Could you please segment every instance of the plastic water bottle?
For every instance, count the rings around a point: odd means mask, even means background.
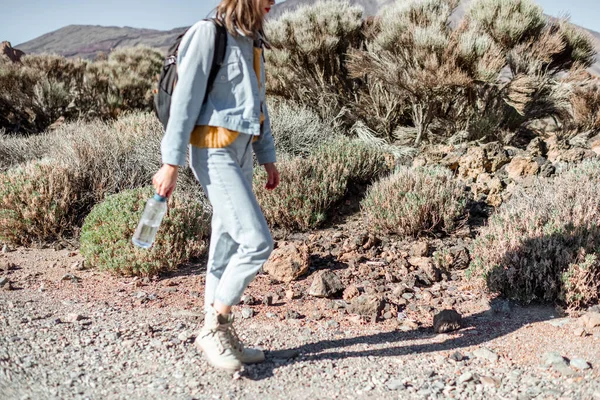
[[[154,241],[157,231],[167,210],[167,198],[156,194],[151,198],[149,199],[145,207],[144,212],[131,241],[138,246],[147,249],[151,247]]]

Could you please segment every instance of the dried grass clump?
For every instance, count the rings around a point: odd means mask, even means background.
[[[207,204],[177,193],[169,199],[169,209],[161,224],[152,248],[148,250],[135,247],[131,241],[147,200],[152,196],[153,188],[145,187],[126,191],[107,197],[105,201],[95,206],[85,220],[80,238],[81,252],[89,266],[109,271],[121,275],[154,275],[174,269],[180,264],[200,255],[205,251],[210,227],[210,213]]]
[[[3,172],[11,168],[29,161],[40,159],[48,152],[49,142],[49,137],[45,134],[26,136],[21,136],[9,135],[0,130],[0,172]]]
[[[464,216],[467,198],[464,186],[454,179],[450,171],[442,168],[412,168],[402,167],[392,175],[377,182],[370,188],[361,204],[367,224],[382,232],[413,236],[441,232],[449,233],[457,227],[460,217]]]
[[[125,116],[114,122],[106,122],[99,120],[88,122],[81,120],[65,124],[50,135],[50,141],[52,145],[46,155],[75,171],[86,179],[85,190],[94,198],[94,202],[101,201],[105,195],[145,185],[151,180],[151,176],[158,170],[157,165],[160,161],[160,151],[148,152],[143,151],[148,142],[160,141],[162,134],[162,126],[151,113],[134,113]]]
[[[29,245],[35,242],[49,242],[70,235],[75,231],[82,216],[82,211],[87,207],[87,199],[81,187],[83,178],[70,168],[60,163],[52,162],[33,162],[21,167],[11,169],[0,175],[0,241],[6,242],[18,245]]]
[[[263,188],[267,175],[260,167],[255,170],[254,187],[259,202],[267,220],[271,225],[289,229],[307,230],[316,227],[325,221],[333,206],[339,202],[353,185],[370,182],[389,171],[389,156],[377,149],[364,143],[342,138],[325,143],[305,159],[299,157],[281,161],[277,164],[281,174],[281,186],[274,192],[270,192]]]
[[[327,141],[333,139],[337,136],[336,130],[322,120],[318,114],[309,108],[300,105],[290,101],[276,101],[271,104],[269,108],[272,129],[278,154],[285,154],[291,156],[307,156],[316,149],[320,147]]]
[[[553,180],[539,179],[531,189],[521,189],[490,218],[489,225],[482,230],[471,253],[475,256],[469,270],[471,276],[486,282],[490,290],[499,292],[508,297],[528,302],[535,301],[559,302],[571,308],[585,307],[600,300],[600,265],[597,260],[600,242],[600,161],[588,161],[560,175]]]

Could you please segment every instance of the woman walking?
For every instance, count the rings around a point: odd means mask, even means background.
[[[169,197],[175,189],[179,166],[185,166],[189,146],[191,168],[207,195],[213,209],[212,228],[207,269],[205,295],[205,322],[196,339],[196,345],[205,355],[210,364],[218,368],[233,371],[239,370],[243,364],[264,361],[263,351],[244,347],[233,329],[231,307],[239,302],[244,291],[273,250],[273,242],[266,222],[252,189],[253,153],[268,174],[267,189],[275,189],[279,183],[279,174],[275,165],[276,159],[265,95],[265,75],[262,51],[265,44],[262,21],[275,0],[222,0],[216,10],[216,20],[227,29],[227,45],[224,61],[209,92],[207,86],[215,49],[216,25],[211,21],[199,21],[187,32],[181,42],[178,54],[178,80],[172,99],[169,120],[161,146],[163,165],[153,178],[153,183],[158,194]]]

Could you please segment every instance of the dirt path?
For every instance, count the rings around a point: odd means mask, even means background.
[[[288,287],[272,284],[266,275],[260,275],[248,290],[259,304],[246,307],[254,311],[250,318],[237,317],[237,330],[247,343],[267,350],[267,361],[261,365],[247,367],[241,375],[233,378],[210,368],[192,345],[194,332],[201,320],[203,270],[194,264],[169,277],[157,281],[116,277],[90,270],[79,270],[83,258],[75,251],[35,250],[21,248],[0,257],[0,265],[12,267],[1,274],[10,280],[14,290],[0,290],[0,398],[5,399],[166,399],[238,399],[442,398],[573,399],[600,399],[600,330],[583,337],[574,334],[578,320],[557,318],[555,309],[547,307],[506,307],[495,312],[489,309],[489,302],[462,282],[454,283],[457,294],[462,300],[455,305],[465,318],[463,329],[449,334],[435,334],[431,328],[431,316],[424,315],[407,325],[394,318],[374,323],[347,313],[341,300],[315,299],[303,294],[309,282],[301,281],[292,286],[297,296],[290,300],[284,296],[269,307],[259,302],[266,292],[284,292]],[[571,361],[571,365],[565,360],[546,365],[547,352],[557,352]],[[578,358],[585,360],[592,368],[580,370],[584,365]]]

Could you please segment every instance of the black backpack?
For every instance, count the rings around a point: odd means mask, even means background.
[[[154,98],[154,109],[157,116],[164,127],[166,129],[170,114],[170,108],[172,96],[178,78],[177,73],[177,56],[179,47],[182,39],[186,32],[177,37],[174,44],[170,48],[168,52],[159,78],[158,89]],[[216,78],[218,72],[224,61],[227,43],[227,32],[225,27],[215,19],[208,19],[214,23],[216,28],[215,47],[215,51],[206,89],[204,100],[205,102]]]

